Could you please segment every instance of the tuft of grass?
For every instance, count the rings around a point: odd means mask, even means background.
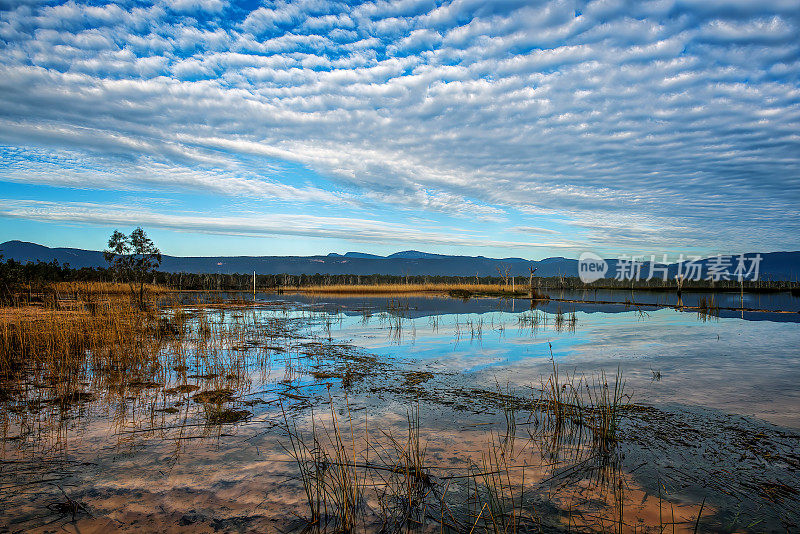
[[[342,429],[332,400],[329,396],[331,411],[330,428],[318,424],[312,411],[312,424],[311,435],[307,436],[298,431],[295,420],[290,421],[284,409],[283,416],[290,446],[285,448],[295,461],[309,510],[308,526],[320,530],[329,526],[336,532],[353,533],[363,517],[363,482],[356,459],[356,440],[348,404],[349,437]]]
[[[233,390],[229,389],[217,389],[215,390],[204,391],[196,394],[192,397],[195,402],[206,404],[219,404],[228,401],[233,400]]]
[[[525,513],[525,470],[516,464],[509,442],[493,432],[490,432],[487,451],[482,453],[481,471],[473,474],[475,503],[483,503],[472,528],[482,525],[484,531],[496,534],[515,534],[524,530],[523,526],[528,523],[533,523],[533,514]],[[520,471],[519,475],[511,476],[514,469]]]
[[[699,317],[704,320],[710,318],[719,317],[719,305],[717,304],[713,295],[711,295],[710,298],[705,297],[701,297],[698,302],[697,308]]]
[[[602,369],[599,374],[590,379],[574,374],[562,373],[552,354],[552,345],[550,345],[552,368],[550,376],[542,382],[539,398],[534,399],[535,409],[531,417],[541,429],[554,437],[554,450],[559,452],[561,439],[576,439],[580,442],[588,433],[591,438],[592,452],[606,456],[610,454],[619,438],[620,421],[622,412],[630,402],[631,397],[625,390],[625,380],[619,367],[611,381]]]
[[[389,446],[379,448],[373,445],[371,449],[377,458],[383,461],[383,467],[378,467],[371,464],[372,470],[384,488],[379,496],[380,514],[384,531],[399,532],[423,526],[426,519],[426,513],[434,488],[433,479],[427,467],[426,453],[427,445],[420,439],[419,405],[407,412],[407,431],[405,439],[399,439],[386,432],[382,432],[389,440]]]
[[[403,373],[406,385],[412,386],[416,386],[426,382],[434,377],[433,373],[428,372],[424,371],[409,371]]]
[[[325,422],[312,412],[309,432],[298,431],[296,419],[290,419],[284,409],[283,416],[289,443],[284,448],[295,461],[308,510],[307,527],[317,531],[352,532],[366,529],[366,491],[377,501],[380,508],[377,512],[381,532],[400,532],[420,526],[425,522],[430,498],[435,494],[433,478],[426,466],[426,445],[420,437],[419,408],[408,411],[407,431],[403,437],[394,436],[389,432],[382,432],[384,439],[380,445],[369,440],[369,432],[365,421],[366,443],[356,437],[355,426],[347,403],[347,419],[341,422],[331,400],[330,416]]]
[[[238,423],[249,418],[253,414],[246,410],[238,410],[226,407],[221,404],[204,404],[203,407],[204,408],[206,421],[208,425],[217,425]]]
[[[592,387],[586,387],[589,404],[589,419],[592,431],[594,445],[601,453],[608,455],[616,444],[618,437],[620,414],[625,405],[629,402],[630,398],[624,391],[625,387],[625,381],[622,376],[622,370],[618,368],[611,386],[603,370],[593,382]]]

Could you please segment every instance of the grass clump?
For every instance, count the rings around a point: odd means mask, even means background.
[[[509,441],[492,432],[486,451],[482,452],[480,471],[474,473],[474,502],[483,503],[475,518],[472,530],[479,529],[487,533],[500,534],[515,534],[519,532],[531,530],[535,522],[533,508],[527,509],[525,499],[525,469],[519,469]]]
[[[434,377],[434,374],[430,372],[420,371],[409,371],[404,373],[403,374],[406,385],[415,386],[426,382]]]
[[[329,527],[336,532],[354,532],[363,515],[363,483],[356,460],[355,436],[348,406],[349,436],[343,432],[331,399],[330,426],[319,425],[312,412],[312,427],[310,437],[299,432],[294,421],[290,422],[284,409],[283,415],[290,446],[285,449],[295,461],[299,472],[299,476],[309,511],[308,526],[316,530],[322,530]]]
[[[205,417],[208,425],[213,425],[232,424],[240,422],[249,418],[253,414],[246,410],[239,410],[226,407],[220,404],[204,404]]]
[[[611,381],[602,369],[599,374],[591,378],[562,372],[552,356],[552,345],[551,348],[552,373],[542,384],[539,397],[534,400],[534,410],[531,416],[542,430],[553,436],[556,442],[565,439],[577,439],[580,443],[584,438],[591,437],[592,452],[606,456],[610,454],[619,438],[621,414],[629,404],[631,397],[625,390],[625,381],[619,367]],[[554,450],[561,450],[557,445]]]
[[[214,390],[208,390],[196,394],[192,397],[195,402],[206,404],[211,403],[217,404],[233,400],[234,396],[234,391],[230,389],[218,389]]]

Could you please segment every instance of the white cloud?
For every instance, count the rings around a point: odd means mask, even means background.
[[[181,231],[224,235],[329,238],[344,239],[360,243],[386,243],[419,244],[474,247],[526,248],[574,248],[574,243],[554,241],[548,242],[507,241],[499,240],[461,229],[448,229],[451,233],[428,231],[411,226],[377,220],[337,217],[324,217],[291,213],[270,214],[252,213],[235,216],[211,216],[194,212],[170,213],[155,212],[141,207],[122,204],[114,205],[90,203],[60,203],[28,200],[0,200],[0,216],[64,224],[79,224],[132,226],[137,225]]]
[[[212,12],[220,12],[227,4],[227,2],[220,0],[168,0],[170,1],[163,4],[166,8],[176,12],[191,13],[199,11]]]

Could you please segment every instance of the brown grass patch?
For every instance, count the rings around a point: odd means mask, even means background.
[[[313,293],[344,294],[352,293],[357,294],[392,294],[431,293],[448,293],[453,292],[460,295],[473,294],[526,294],[530,291],[528,285],[520,283],[513,286],[509,284],[476,284],[454,283],[423,283],[421,284],[384,284],[362,285],[332,285],[310,286],[291,288],[292,291]]]

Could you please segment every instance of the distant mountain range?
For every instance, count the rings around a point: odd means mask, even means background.
[[[497,276],[499,268],[504,274],[507,268],[510,275],[528,277],[530,267],[537,268],[536,276],[578,276],[578,260],[556,257],[536,261],[519,258],[489,258],[481,256],[457,256],[434,254],[410,250],[383,256],[357,252],[349,252],[343,255],[333,253],[322,256],[238,256],[182,257],[164,255],[160,270],[168,272],[224,273],[297,274],[351,274],[358,275],[381,274],[394,275]],[[74,268],[107,266],[102,252],[71,248],[52,248],[37,244],[14,240],[0,244],[0,253],[6,259],[14,259],[21,262],[56,261]],[[761,253],[760,280],[800,280],[800,251]],[[618,260],[610,258],[606,277],[615,277]],[[668,267],[670,278],[677,272],[677,264]],[[706,259],[699,262],[705,266],[710,262]],[[648,274],[645,266],[642,275]]]

